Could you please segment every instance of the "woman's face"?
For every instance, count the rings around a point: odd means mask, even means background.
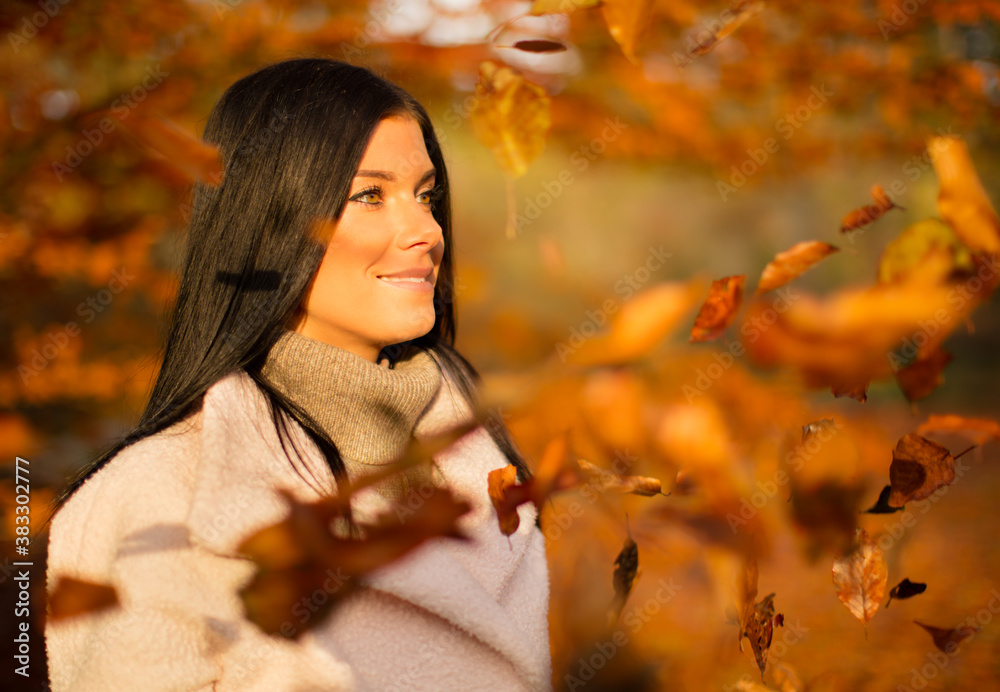
[[[410,116],[394,116],[382,120],[375,130],[351,186],[348,201],[339,220],[327,222],[324,234],[329,236],[327,250],[302,305],[303,314],[294,330],[302,335],[340,347],[375,362],[382,347],[412,339],[428,333],[435,323],[434,288],[445,249],[441,228],[432,215],[432,205],[436,199],[435,170],[425,148],[420,125]]]

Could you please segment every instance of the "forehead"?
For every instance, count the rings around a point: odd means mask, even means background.
[[[404,172],[412,170],[419,174],[423,174],[428,169],[433,167],[425,146],[422,132],[416,120],[408,116],[393,116],[378,122],[361,162],[360,168]]]

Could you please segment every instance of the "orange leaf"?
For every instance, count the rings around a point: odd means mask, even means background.
[[[164,117],[135,115],[126,122],[120,121],[122,125],[147,147],[156,152],[191,179],[214,185],[221,181],[223,174],[223,167],[219,151],[214,145],[204,142]]]
[[[510,506],[507,501],[508,488],[517,485],[516,468],[509,463],[507,466],[490,471],[488,475],[488,492],[499,519],[500,531],[508,536],[516,532],[519,525],[520,519],[516,506]]]
[[[602,0],[535,0],[528,12],[531,15],[539,15],[559,13],[568,13],[579,9],[583,9],[597,6]]]
[[[832,571],[833,582],[839,599],[851,612],[857,618],[867,625],[878,608],[885,592],[888,574],[886,562],[882,551],[863,528],[858,528],[856,532],[856,543],[851,552],[834,561]]]
[[[838,251],[837,247],[818,241],[805,241],[797,244],[788,250],[777,254],[774,259],[765,267],[755,292],[758,295],[775,289],[788,283],[829,255]]]
[[[980,445],[991,439],[1000,440],[1000,424],[995,420],[971,418],[948,414],[950,415],[932,415],[916,429],[916,433],[920,435],[936,432],[957,432],[966,433]]]
[[[612,37],[620,46],[625,57],[634,64],[639,65],[635,52],[639,37],[646,28],[649,23],[653,5],[653,0],[604,0],[601,4],[601,9],[605,22]]]
[[[626,540],[614,563],[616,567],[613,574],[613,586],[615,594],[608,613],[608,623],[610,628],[616,622],[638,576],[639,558],[637,545],[632,538],[627,523],[627,535]]]
[[[652,496],[663,494],[661,481],[655,478],[640,476],[619,476],[610,471],[601,468],[582,459],[578,459],[577,463],[583,473],[593,479],[601,479],[600,489],[604,490],[612,487],[622,493],[630,493],[642,496]]]
[[[953,359],[950,354],[939,348],[925,358],[918,358],[896,373],[896,378],[907,399],[912,402],[927,396],[938,386],[944,383],[943,372],[944,368]]]
[[[1000,220],[980,181],[964,141],[957,137],[932,137],[928,143],[928,150],[937,155],[931,157],[939,180],[940,188],[937,204],[941,216],[968,247],[977,252],[994,253],[1000,252]]]
[[[925,499],[934,493],[937,489],[951,484],[955,478],[955,460],[946,448],[918,435],[910,433],[901,438],[893,452],[893,457],[889,472],[892,489],[889,500],[889,504],[896,507],[904,506],[907,502]]]
[[[118,605],[119,601],[114,587],[106,584],[95,583],[64,576],[59,579],[54,590],[49,597],[49,619],[53,621],[74,617],[82,614],[100,611]]]
[[[479,81],[476,86],[477,103],[470,115],[470,122],[475,135],[493,154],[500,168],[511,179],[524,175],[529,165],[544,149],[546,135],[551,124],[550,100],[543,88],[528,81],[512,68],[499,66],[490,60],[480,63]]]
[[[732,322],[742,302],[745,279],[745,275],[736,275],[722,278],[713,282],[708,295],[697,316],[690,337],[690,342],[702,342],[717,339]]]
[[[876,204],[866,205],[850,212],[842,219],[841,228],[842,233],[858,229],[879,219],[889,210],[893,208],[903,209],[895,205],[879,185],[872,187],[871,195]]]

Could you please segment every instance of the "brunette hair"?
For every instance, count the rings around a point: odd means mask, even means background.
[[[435,323],[426,335],[381,350],[393,365],[409,346],[430,352],[472,403],[480,378],[474,367],[454,348],[456,326],[453,293],[452,237],[449,182],[440,147],[427,112],[408,92],[363,67],[327,59],[296,59],[270,65],[238,80],[225,91],[208,118],[203,140],[219,147],[225,173],[220,185],[195,184],[186,259],[165,342],[162,365],[147,404],[136,426],[116,444],[81,469],[52,503],[59,509],[82,484],[125,447],[165,429],[199,408],[204,394],[215,382],[243,368],[264,394],[283,446],[290,440],[287,418],[296,420],[316,444],[338,482],[346,477],[345,465],[334,442],[306,412],[283,396],[259,373],[264,360],[300,304],[320,264],[326,247],[310,232],[316,217],[339,218],[346,204],[352,181],[374,130],[384,118],[403,114],[413,117],[420,126],[441,194],[432,211],[442,230],[445,249],[434,293]],[[501,421],[493,415],[483,424],[523,480],[531,474]]]

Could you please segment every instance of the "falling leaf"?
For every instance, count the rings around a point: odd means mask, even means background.
[[[543,88],[526,80],[523,76],[511,68],[498,65],[490,60],[480,63],[479,81],[476,86],[477,106],[470,112],[470,122],[475,135],[493,154],[500,168],[511,179],[524,175],[529,165],[544,149],[546,135],[551,124],[550,99]]]
[[[886,514],[895,513],[903,510],[903,507],[894,507],[888,504],[892,489],[892,485],[886,485],[882,490],[875,504],[863,512],[871,514]]]
[[[617,621],[632,589],[638,574],[639,558],[637,545],[632,538],[628,524],[628,518],[626,514],[627,537],[624,544],[615,561],[615,569],[613,575],[614,598],[608,612],[608,622],[610,628]]]
[[[541,39],[532,39],[528,40],[518,40],[511,46],[516,49],[528,52],[541,53],[549,53],[565,51],[567,48],[564,44],[557,41]]]
[[[701,56],[709,52],[751,18],[764,9],[764,2],[755,2],[748,0],[734,0],[729,12],[730,18],[717,30],[711,33],[690,50],[690,55]]]
[[[944,279],[957,268],[971,271],[972,263],[970,252],[948,225],[936,219],[928,219],[909,226],[886,246],[879,260],[878,279],[881,284],[894,283],[909,279],[919,274],[927,281],[938,282]]]
[[[894,203],[879,185],[874,185],[871,194],[875,204],[863,206],[850,212],[842,219],[841,228],[842,233],[859,229],[879,219],[892,208],[903,209]]]
[[[362,537],[344,537],[334,532],[335,520],[344,520],[345,506],[342,498],[328,498],[314,503],[301,503],[285,490],[279,490],[290,506],[290,512],[282,522],[264,528],[247,538],[238,548],[239,553],[257,564],[258,570],[240,592],[248,618],[268,634],[298,637],[323,619],[325,615],[358,587],[361,577],[400,558],[433,537],[442,536],[467,539],[457,528],[457,520],[472,509],[469,503],[456,497],[446,489],[438,488],[416,508],[404,504],[378,517],[374,522],[358,527]],[[304,624],[289,634],[287,628],[288,614],[297,603],[318,589],[324,589],[331,594],[308,625]],[[332,571],[339,579],[332,594],[328,584]]]
[[[919,583],[911,582],[908,578],[904,578],[901,582],[891,589],[889,595],[889,599],[886,604],[887,609],[893,598],[898,600],[905,599],[924,593],[927,587],[926,583]]]
[[[635,65],[640,64],[635,53],[639,37],[649,24],[654,0],[604,0],[601,4],[601,9],[605,22],[612,37],[620,46],[625,57]]]
[[[962,642],[982,630],[979,626],[964,625],[951,629],[940,628],[924,624],[924,623],[914,620],[914,622],[926,630],[931,636],[937,648],[950,655],[954,653]]]
[[[783,624],[783,615],[775,615],[773,601],[775,594],[770,593],[754,606],[749,618],[746,628],[746,636],[749,640],[760,672],[762,681],[773,636],[773,629],[776,624]]]
[[[661,481],[655,478],[639,476],[619,476],[610,471],[601,468],[582,459],[578,459],[577,462],[584,474],[594,479],[601,479],[601,489],[613,488],[622,493],[630,493],[642,496],[653,496],[662,494]]]
[[[739,650],[743,651],[743,641],[753,613],[758,587],[759,570],[756,558],[749,557],[745,558],[737,575],[736,586],[736,593],[737,613],[739,628],[738,638]]]
[[[991,439],[1000,441],[1000,423],[989,419],[969,418],[950,414],[948,415],[930,415],[927,420],[917,428],[916,433],[920,435],[936,432],[949,432],[966,433],[976,442],[980,445]]]
[[[145,116],[137,114],[127,120],[118,121],[147,147],[162,156],[173,166],[184,173],[190,179],[213,185],[218,184],[223,178],[223,168],[219,151],[214,145],[204,142],[191,133],[165,118],[158,116]]]
[[[723,278],[712,282],[709,293],[698,314],[691,332],[690,341],[695,342],[711,341],[718,338],[733,321],[742,301],[745,279],[745,275],[736,275]]]
[[[965,142],[960,137],[932,137],[928,143],[928,151],[935,154],[931,159],[940,184],[937,206],[942,218],[968,247],[977,252],[992,253],[1000,252],[1000,220],[979,179]]]
[[[835,433],[838,426],[833,418],[824,418],[802,426],[802,442],[805,443],[809,437],[820,433],[824,431]]]
[[[568,13],[580,9],[594,7],[600,4],[602,0],[535,0],[528,12],[531,15],[540,15],[558,13]]]
[[[488,492],[499,518],[500,529],[507,537],[517,531],[520,521],[516,506],[510,508],[505,501],[508,489],[516,484],[516,467],[509,463],[507,466],[490,471],[488,475]]]
[[[838,247],[819,241],[805,241],[797,244],[785,251],[777,254],[774,259],[765,267],[755,292],[755,296],[780,287],[788,283],[831,254],[838,251]]]
[[[834,397],[848,397],[854,399],[860,403],[865,403],[867,400],[867,390],[870,384],[870,378],[866,377],[855,377],[849,376],[844,378],[836,379],[831,386],[831,392]]]
[[[885,592],[888,574],[886,562],[882,551],[863,528],[858,528],[856,532],[856,544],[850,552],[834,561],[832,571],[833,582],[838,597],[856,618],[862,621],[866,626],[878,608]]]
[[[893,506],[902,506],[908,502],[925,499],[934,493],[937,489],[951,484],[955,478],[955,460],[945,447],[912,433],[900,439],[894,451],[889,473],[892,490],[888,503]]]
[[[925,358],[918,358],[896,373],[896,378],[906,398],[911,402],[926,397],[938,386],[944,383],[943,372],[944,368],[953,359],[950,354],[939,348]]]
[[[48,599],[48,619],[54,621],[75,617],[86,613],[94,613],[119,605],[116,589],[112,586],[64,576],[60,577]]]

